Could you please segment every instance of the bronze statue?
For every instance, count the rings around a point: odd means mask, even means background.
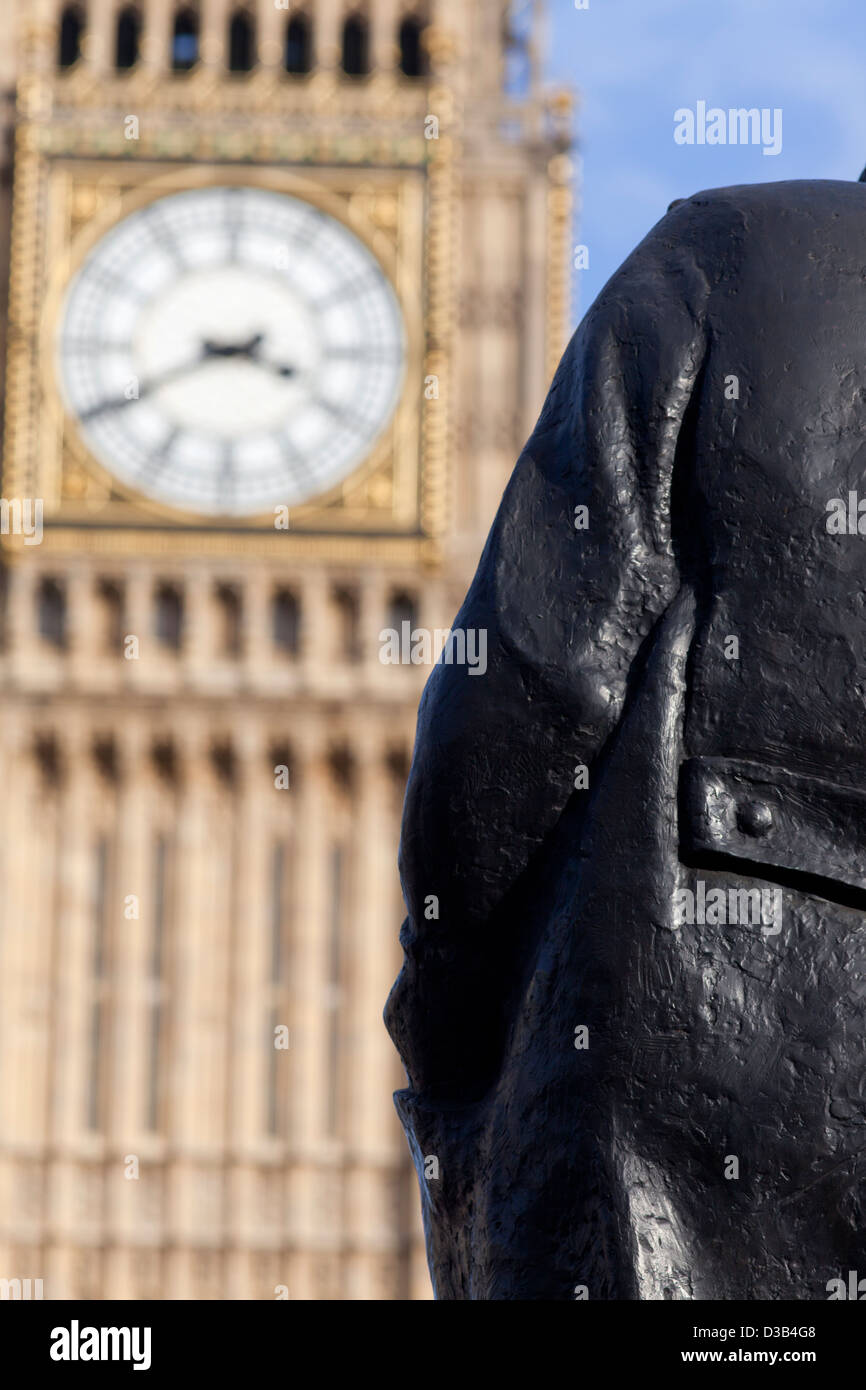
[[[455,628],[487,631],[487,671],[478,679],[458,663],[436,665],[422,700],[401,838],[405,963],[385,1013],[411,1082],[396,1098],[418,1168],[435,1294],[442,1299],[826,1299],[832,1281],[866,1269],[866,535],[866,187],[857,182],[797,181],[705,191],[672,207],[608,283],[574,335],[510,482]]]

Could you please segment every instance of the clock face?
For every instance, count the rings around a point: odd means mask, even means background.
[[[162,198],[123,219],[92,250],[68,287],[60,317],[57,356],[62,396],[92,454],[117,479],[140,494],[182,511],[238,516],[302,502],[337,485],[364,459],[394,413],[405,371],[405,331],[397,298],[374,255],[341,222],[293,196],[239,186],[191,190]]]

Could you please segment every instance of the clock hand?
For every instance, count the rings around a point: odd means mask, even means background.
[[[260,365],[282,377],[289,377],[296,374],[296,368],[287,364],[273,362],[261,357],[259,351],[265,335],[260,332],[243,344],[221,344],[206,339],[203,344],[204,357],[243,357]]]
[[[80,413],[79,418],[84,421],[109,411],[123,408],[139,401],[161,387],[198,369],[204,360],[206,354],[202,353],[199,357],[190,362],[168,369],[140,385],[137,394],[132,396],[123,395],[104,399]]]
[[[287,378],[297,375],[297,369],[291,365],[274,362],[259,358],[255,358],[258,364],[280,376]]]
[[[240,357],[252,361],[285,378],[295,375],[296,368],[286,364],[273,363],[259,357],[258,350],[264,338],[264,334],[256,334],[243,344],[218,344],[211,340],[204,340],[198,357],[181,365],[168,369],[140,385],[137,395],[109,397],[81,412],[79,418],[84,421],[113,410],[121,409],[143,399],[161,387],[198,369],[210,359]]]
[[[204,358],[217,357],[231,357],[238,356],[252,358],[256,357],[260,346],[264,338],[263,333],[258,333],[244,343],[240,344],[222,344],[209,339],[204,340],[202,346],[202,354]]]

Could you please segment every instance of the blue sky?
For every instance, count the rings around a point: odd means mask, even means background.
[[[792,178],[856,179],[866,163],[866,0],[589,0],[589,10],[576,10],[574,0],[547,0],[546,74],[550,81],[575,85],[580,96],[576,116],[579,199],[574,241],[589,247],[589,268],[576,274],[574,317],[581,317],[608,278],[674,199],[705,188]],[[782,152],[766,157],[757,145],[678,145],[673,138],[675,109],[694,108],[701,99],[709,106],[782,109]]]

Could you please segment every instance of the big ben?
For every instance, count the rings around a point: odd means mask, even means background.
[[[519,45],[502,0],[251,1],[6,0],[0,9],[5,164],[0,241],[6,286],[2,552],[0,931],[0,1279],[40,1280],[45,1299],[421,1299],[429,1296],[414,1177],[390,1094],[404,1082],[380,1013],[399,960],[400,891],[395,862],[402,798],[424,668],[381,661],[383,631],[446,629],[466,587],[511,466],[533,423],[569,328],[570,96],[543,89],[538,73],[539,4]],[[519,90],[507,91],[506,70],[516,56],[523,70]]]

